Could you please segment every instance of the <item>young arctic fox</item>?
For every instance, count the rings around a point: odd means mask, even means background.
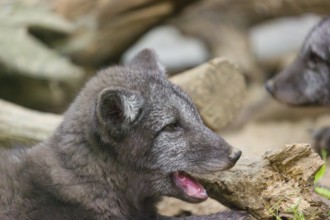
[[[0,156],[0,220],[20,219],[31,220],[57,219],[80,220],[84,219],[139,220],[174,219],[245,219],[245,212],[232,211],[206,216],[194,216],[183,218],[164,217],[157,214],[155,206],[162,196],[172,196],[190,202],[200,202],[208,197],[205,189],[193,176],[193,174],[214,172],[231,168],[240,157],[241,151],[234,149],[225,141],[205,126],[190,98],[179,88],[166,80],[164,71],[153,51],[147,49],[140,52],[127,66],[116,66],[101,71],[87,83],[65,114],[63,121],[51,137],[45,141],[27,150],[11,151]]]

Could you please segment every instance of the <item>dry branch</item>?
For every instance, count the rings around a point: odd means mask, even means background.
[[[207,187],[211,197],[230,207],[248,211],[250,213],[258,219],[272,219],[276,213],[279,216],[289,219],[293,219],[294,213],[300,213],[304,215],[305,219],[326,219],[330,208],[318,195],[314,193],[314,176],[323,163],[320,157],[311,148],[309,144],[291,144],[279,149],[267,152],[259,160],[241,160],[235,167],[230,170],[211,175],[202,176],[203,181]]]

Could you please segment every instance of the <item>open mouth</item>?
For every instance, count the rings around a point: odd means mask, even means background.
[[[195,200],[199,200],[201,201],[207,199],[208,197],[207,193],[205,189],[198,181],[188,174],[182,171],[178,171],[173,173],[172,174],[172,178],[176,186],[188,197]]]

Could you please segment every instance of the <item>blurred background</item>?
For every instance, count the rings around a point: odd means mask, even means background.
[[[329,109],[318,107],[299,108],[288,107],[272,99],[264,89],[263,83],[286,66],[294,59],[310,29],[324,17],[330,13],[330,1],[326,0],[248,0],[78,0],[0,0],[0,131],[9,131],[0,133],[0,144],[8,146],[18,141],[28,145],[44,139],[58,123],[62,114],[89,77],[98,70],[114,64],[125,63],[141,49],[147,47],[155,50],[166,67],[170,77],[206,62],[215,57],[226,57],[236,65],[244,76],[246,88],[240,109],[235,119],[217,131],[221,135],[231,144],[243,150],[243,157],[253,157],[261,155],[268,149],[282,146],[287,143],[307,142],[312,143],[311,131],[330,124]],[[220,206],[211,201],[196,206],[192,206],[173,200],[169,200],[159,206],[165,214],[175,214],[182,210],[187,210],[199,214],[217,211]],[[20,129],[38,136],[28,139],[14,134]],[[39,126],[40,130],[28,129],[31,124]],[[330,182],[329,171],[323,183]],[[231,82],[227,87],[236,87],[235,82]],[[223,100],[218,99],[219,106]]]

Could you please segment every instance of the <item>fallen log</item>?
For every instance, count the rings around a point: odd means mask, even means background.
[[[314,192],[314,177],[316,173],[323,164],[321,159],[311,148],[309,144],[290,144],[278,149],[266,152],[259,160],[240,160],[236,166],[229,170],[210,175],[202,175],[200,177],[211,197],[215,199],[228,207],[247,211],[257,219],[273,219],[276,217],[287,219],[327,219],[329,214],[330,206]]]
[[[137,1],[127,0],[115,1],[117,0],[99,1],[86,0],[83,3],[79,0],[74,0],[70,1],[64,0],[53,0],[53,4],[55,12],[71,20],[79,26],[75,32],[69,37],[68,41],[62,43],[57,49],[70,56],[74,62],[84,66],[88,65],[97,66],[105,63],[109,63],[109,60],[118,60],[124,51],[149,29],[163,21],[167,18],[175,14],[188,5],[197,1],[195,0],[181,0],[177,1],[171,0],[141,0]]]
[[[69,35],[74,29],[74,25],[56,14],[40,6],[30,7],[23,4],[18,7],[18,3],[0,2],[0,7],[7,7],[8,11],[2,15],[0,23],[0,29],[1,33],[0,38],[0,75],[6,74],[23,76],[34,79],[41,80],[53,81],[77,85],[79,81],[84,77],[84,69],[74,64],[67,58],[48,47],[41,41],[31,34],[30,31],[41,30],[48,33],[62,35]]]
[[[62,117],[58,115],[48,113],[44,113],[27,109],[23,107],[10,103],[6,101],[0,100],[0,146],[9,147],[14,144],[19,144],[30,145],[38,142],[45,139],[53,132],[56,127],[61,121]]]
[[[170,78],[173,83],[178,85],[189,94],[193,101],[196,105],[200,113],[202,118],[207,126],[216,131],[218,131],[225,127],[236,117],[239,110],[240,110],[244,100],[246,91],[246,84],[243,76],[236,66],[228,60],[224,58],[216,58],[195,68],[182,73]]]

